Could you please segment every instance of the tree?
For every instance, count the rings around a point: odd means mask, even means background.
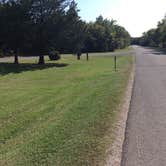
[[[99,52],[108,51],[113,51],[118,48],[123,48],[129,45],[130,43],[130,36],[128,32],[122,27],[118,25],[117,25],[115,20],[111,20],[105,19],[101,16],[95,19],[97,20],[94,22],[90,22],[87,26],[88,36],[87,36],[85,44],[87,49],[91,52],[96,52],[101,51]]]
[[[145,46],[151,46],[155,47],[166,48],[166,15],[163,20],[159,22],[157,28],[155,29],[151,29],[148,31],[144,33],[143,32],[143,36],[139,39],[139,44]]]
[[[156,32],[158,37],[157,38],[158,46],[162,48],[166,48],[166,15],[162,21],[158,23],[158,28],[157,26]]]
[[[80,59],[81,53],[83,50],[85,41],[86,31],[86,23],[82,21],[78,14],[79,11],[77,7],[77,3],[74,2],[76,1],[72,1],[67,12],[66,13],[65,21],[64,25],[63,38],[63,49],[64,51],[72,53],[77,54],[78,60]]]
[[[56,33],[56,29],[54,32],[49,30],[56,25],[55,23],[57,18],[64,14],[65,12],[66,7],[69,5],[69,0],[33,0],[32,2],[30,11],[33,29],[35,35],[34,40],[35,38],[35,42],[34,42],[38,50],[39,56],[39,64],[43,64],[45,63],[44,59],[44,55],[49,52],[48,51],[51,44],[49,43],[53,41],[52,38],[55,35],[49,32]]]
[[[6,47],[12,51],[14,55],[15,58],[14,63],[16,64],[20,63],[18,61],[18,53],[24,42],[24,37],[26,26],[26,22],[28,19],[28,5],[27,1],[19,0],[10,0],[6,1],[2,1],[0,5],[0,9],[1,35],[1,42],[6,45]]]
[[[130,40],[130,36],[128,32],[122,27],[118,25],[115,20],[111,20],[105,19],[101,16],[97,17],[95,22],[86,23],[80,19],[79,15],[79,11],[77,7],[77,3],[73,0],[7,0],[3,0],[0,4],[0,25],[1,29],[0,34],[0,46],[5,46],[8,50],[12,50],[15,55],[15,63],[18,63],[18,52],[20,52],[27,55],[27,53],[39,56],[39,64],[45,64],[44,55],[48,54],[51,49],[67,53],[76,53],[79,60],[82,53],[83,52],[113,51],[118,48],[123,48],[129,45]]]

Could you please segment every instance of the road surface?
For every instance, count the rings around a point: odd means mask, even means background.
[[[161,53],[151,49],[140,47],[135,46],[134,49],[136,56],[136,73],[135,82],[129,115],[127,123],[126,134],[126,138],[124,144],[123,150],[123,154],[121,166],[166,166],[166,56]]]

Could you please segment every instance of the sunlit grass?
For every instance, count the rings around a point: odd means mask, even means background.
[[[58,61],[58,65],[48,61],[47,66],[43,67],[36,65],[32,65],[36,60],[24,61],[22,65],[18,67],[10,64],[0,64],[0,140],[0,165],[9,166],[15,166],[22,165],[26,166],[37,165],[77,166],[84,165],[92,165],[102,159],[105,150],[108,145],[105,138],[115,122],[118,111],[118,106],[123,96],[128,80],[132,64],[132,56],[118,57],[118,72],[114,72],[113,65],[113,58],[109,56],[102,57],[96,56],[91,57],[89,63],[84,56],[81,61],[77,61],[75,57],[71,56],[63,56],[62,60]]]

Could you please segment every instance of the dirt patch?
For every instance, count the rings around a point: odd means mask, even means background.
[[[135,67],[134,66],[129,80],[129,81],[125,95],[123,103],[122,103],[120,115],[119,114],[118,120],[115,126],[115,130],[114,137],[115,139],[113,143],[106,153],[107,155],[106,162],[105,166],[119,166],[121,165],[122,151],[123,144],[125,137],[126,122],[127,120],[130,104],[132,93],[134,81],[135,69]]]

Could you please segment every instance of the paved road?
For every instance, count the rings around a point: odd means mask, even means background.
[[[126,134],[126,139],[124,145],[122,162],[121,166],[166,166],[166,56],[154,50],[135,46],[134,48],[136,55],[136,75],[135,82],[131,104],[131,108],[129,114],[127,125]]]

